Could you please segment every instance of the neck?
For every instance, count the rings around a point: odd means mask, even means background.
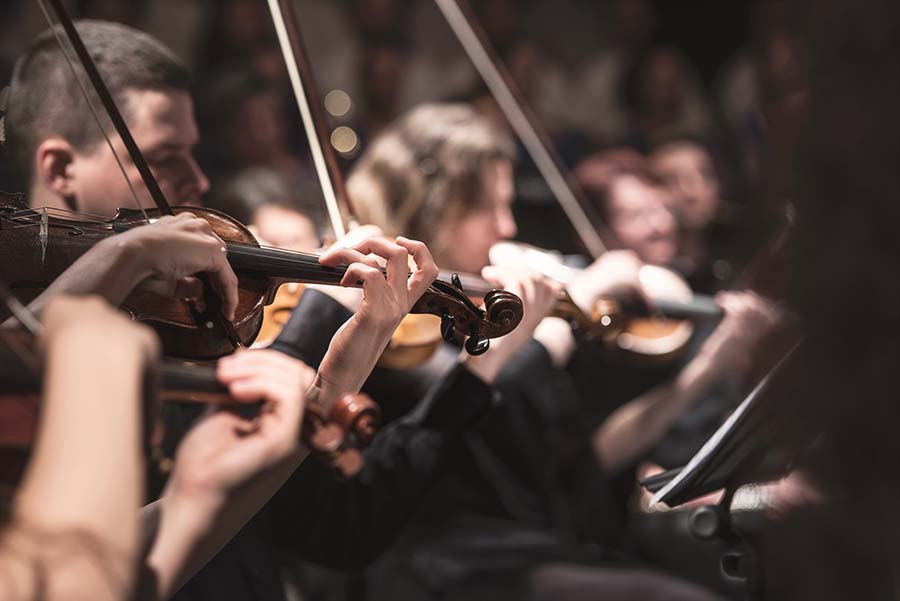
[[[68,210],[71,208],[64,198],[46,187],[38,184],[32,184],[29,189],[28,200],[29,206],[36,208],[44,207],[57,209]]]

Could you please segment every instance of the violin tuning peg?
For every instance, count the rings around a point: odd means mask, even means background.
[[[463,286],[460,277],[456,272],[451,275],[451,284],[460,291],[463,291]]]
[[[477,356],[482,354],[488,350],[490,345],[490,338],[481,338],[476,335],[473,335],[468,338],[465,343],[465,348],[468,353],[473,356]]]
[[[456,330],[453,317],[450,315],[443,315],[441,318],[441,335],[444,341],[451,341],[455,336]]]

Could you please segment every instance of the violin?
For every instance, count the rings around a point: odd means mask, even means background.
[[[694,334],[696,322],[720,320],[724,313],[712,297],[693,293],[686,281],[678,274],[668,269],[653,265],[642,265],[638,275],[641,291],[647,301],[641,302],[631,299],[599,298],[587,312],[574,303],[564,287],[552,314],[570,321],[574,328],[590,337],[602,340],[608,347],[627,358],[660,363],[678,358]],[[580,274],[580,270],[566,265],[554,254],[525,244],[501,241],[490,250],[491,262],[496,265],[524,265],[565,286]],[[476,279],[462,279],[463,287],[476,293],[485,286]]]
[[[31,348],[33,336],[21,330],[8,330],[2,334],[10,348],[0,348],[0,383],[4,392],[0,395],[0,455],[3,459],[0,471],[0,483],[10,485],[18,482],[35,440],[41,404],[40,390],[41,380],[31,353],[23,354],[21,350]],[[353,477],[363,466],[362,451],[371,441],[376,433],[380,417],[380,409],[369,396],[362,393],[343,397],[328,411],[316,403],[307,403],[300,439],[316,457],[344,477]],[[217,380],[215,366],[190,364],[165,359],[147,376],[146,387],[152,398],[161,403],[176,403],[213,404],[237,409],[244,408],[251,415],[262,406],[258,403],[236,403],[230,396],[227,388]],[[148,399],[148,409],[155,404]]]
[[[722,310],[711,297],[694,294],[680,276],[662,267],[644,265],[639,274],[642,291],[650,300],[651,306],[630,299],[599,298],[587,312],[578,307],[564,287],[560,292],[550,315],[567,320],[576,331],[589,338],[600,340],[612,351],[627,359],[659,364],[678,358],[692,337],[697,322],[721,320]],[[442,340],[438,321],[427,315],[409,315],[404,319],[378,363],[385,367],[399,369],[415,367],[428,360]],[[499,243],[498,247],[513,247],[516,253],[524,253],[528,265],[564,285],[580,271],[564,265],[550,253],[515,243]],[[491,289],[493,285],[476,275],[441,273],[456,282],[466,294],[475,297]]]
[[[5,259],[0,266],[0,277],[14,290],[35,294],[48,285],[76,260],[100,240],[145,223],[144,212],[122,208],[114,218],[99,220],[76,219],[77,215],[57,210],[33,210],[14,205],[0,206],[0,253]],[[193,207],[174,207],[174,213],[189,212],[209,222],[213,230],[226,244],[228,259],[239,279],[239,301],[233,327],[241,345],[250,346],[260,331],[264,307],[272,302],[279,286],[287,281],[337,286],[347,269],[343,267],[334,268],[321,265],[316,254],[261,247],[247,227],[225,214],[215,210]],[[505,335],[517,326],[522,316],[522,300],[508,292],[492,290],[484,296],[484,309],[479,308],[456,286],[437,279],[410,311],[437,316],[442,324],[441,330],[448,339],[458,334],[467,337],[465,347],[472,355],[487,351],[490,339]],[[189,304],[147,292],[135,291],[122,306],[136,318],[152,326],[159,333],[166,355],[191,360],[213,359],[232,352],[235,347],[227,338],[207,335],[212,327],[196,317]],[[155,211],[146,211],[151,219],[160,215]]]

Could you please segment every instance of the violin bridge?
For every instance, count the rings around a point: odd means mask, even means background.
[[[41,246],[41,263],[44,267],[49,238],[48,230],[49,226],[47,208],[45,205],[42,209],[39,233],[39,238]]]

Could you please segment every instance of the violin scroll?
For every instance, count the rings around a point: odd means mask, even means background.
[[[344,477],[352,477],[362,469],[363,464],[362,449],[370,443],[376,432],[380,419],[380,408],[368,395],[362,393],[345,395],[327,413],[322,406],[314,403],[307,406],[303,425],[302,438],[312,452]]]

